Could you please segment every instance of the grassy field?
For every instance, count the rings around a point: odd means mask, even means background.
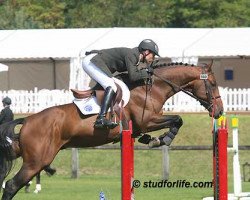
[[[115,200],[120,199],[121,194],[120,177],[120,150],[100,150],[82,149],[79,152],[80,168],[80,177],[77,179],[71,179],[71,150],[61,150],[51,165],[57,169],[56,176],[49,177],[42,173],[42,192],[37,195],[32,193],[26,194],[23,189],[15,196],[15,200],[25,200],[29,199],[40,200],[59,199],[64,200],[73,199],[78,200],[82,199],[91,200],[99,199],[99,194],[102,190],[108,200]],[[183,151],[170,151],[170,181],[185,180],[189,182],[207,182],[212,180],[212,151]],[[211,120],[206,114],[182,114],[184,124],[172,145],[211,145],[212,141],[211,126]],[[202,197],[211,196],[213,192],[213,188],[144,188],[142,187],[135,189],[135,199],[142,199],[157,200],[161,199],[182,200],[200,200]],[[162,175],[162,154],[160,150],[135,150],[135,179],[140,180],[142,184],[147,181],[153,181],[157,182],[161,181]],[[239,115],[239,145],[250,145],[250,136],[248,128],[248,124],[250,120],[250,115]],[[229,153],[228,163],[229,169],[229,191],[233,192],[232,161],[232,153]],[[241,165],[246,162],[250,162],[250,158],[249,151],[243,150],[239,152]],[[243,191],[250,191],[250,182],[243,182]],[[16,172],[22,160],[18,160],[12,174]],[[229,130],[229,145],[232,144],[231,129]],[[155,132],[154,135],[160,134],[160,132]]]

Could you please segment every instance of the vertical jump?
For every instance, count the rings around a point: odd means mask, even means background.
[[[213,138],[213,161],[214,167],[213,165],[214,173],[213,171],[214,179],[213,177],[214,187],[214,200],[227,200],[228,198],[228,186],[227,173],[228,169],[227,160],[227,151],[228,135],[227,124],[225,118],[222,118],[221,122],[221,126],[217,130],[216,124],[214,121]]]
[[[134,173],[134,140],[132,137],[132,123],[130,120],[129,125],[129,130],[124,130],[122,131],[121,150],[121,180],[122,200],[134,200],[134,191],[133,187]]]

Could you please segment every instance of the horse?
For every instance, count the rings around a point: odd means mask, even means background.
[[[40,171],[50,164],[61,149],[70,148],[80,148],[98,146],[113,142],[120,138],[121,128],[122,124],[112,129],[96,129],[93,127],[97,114],[83,115],[73,102],[72,103],[51,107],[37,113],[24,118],[17,119],[0,127],[0,183],[10,173],[12,166],[12,161],[16,158],[21,156],[23,160],[22,166],[15,176],[6,182],[6,186],[2,196],[3,200],[11,200],[19,190]],[[223,113],[223,104],[219,92],[215,76],[212,70],[212,63],[196,66],[180,63],[168,64],[164,60],[160,60],[152,65],[148,77],[145,81],[141,81],[134,83],[129,83],[126,75],[122,75],[124,81],[130,90],[130,98],[128,104],[122,109],[123,119],[132,121],[134,137],[140,137],[142,142],[153,147],[164,145],[170,145],[183,123],[182,118],[178,115],[163,115],[162,109],[166,100],[180,91],[185,92],[195,98],[208,110],[209,116],[218,119]],[[158,137],[152,138],[147,133],[162,129],[167,129],[163,134]],[[22,124],[19,134],[14,134],[13,128],[18,124]],[[119,120],[119,115],[116,119]]]

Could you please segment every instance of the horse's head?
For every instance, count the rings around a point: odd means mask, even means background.
[[[209,112],[209,115],[217,119],[218,118],[223,114],[223,105],[216,80],[211,68],[212,66],[212,62],[211,64],[203,66],[199,68],[197,68],[198,71],[197,78],[192,81],[188,84],[188,88],[189,88],[191,92]]]

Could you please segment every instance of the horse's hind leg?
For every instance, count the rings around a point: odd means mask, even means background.
[[[30,180],[25,186],[25,192],[28,193],[30,192],[30,186],[32,182]]]
[[[5,180],[5,175],[7,171],[6,166],[3,164],[4,163],[3,158],[0,154],[1,158],[0,156],[0,163],[3,163],[1,164],[0,167],[0,193],[1,191],[3,186],[4,178]]]
[[[56,169],[50,167],[52,166],[49,165],[45,167],[44,170],[48,176],[52,176],[56,173]]]
[[[36,188],[34,192],[35,193],[39,193],[41,190],[41,182],[40,184],[41,176],[40,178],[41,173],[39,172],[36,176]]]
[[[31,165],[23,164],[22,168],[19,171],[13,178],[7,181],[5,187],[4,192],[2,198],[2,200],[11,200],[20,189],[32,179],[34,175],[38,173],[41,169],[37,167],[31,167]]]
[[[1,191],[4,186],[3,182],[4,182],[6,171],[6,169],[4,168],[2,169],[0,169],[0,193]]]

